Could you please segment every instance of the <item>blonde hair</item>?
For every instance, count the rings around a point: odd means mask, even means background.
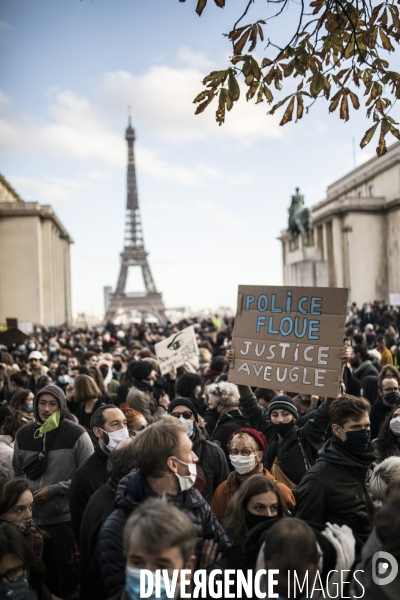
[[[246,446],[255,451],[256,453],[262,451],[262,450],[257,442],[254,437],[245,432],[240,432],[242,433],[235,434],[228,445],[228,450],[232,450],[236,448],[237,444],[241,440],[245,442]]]

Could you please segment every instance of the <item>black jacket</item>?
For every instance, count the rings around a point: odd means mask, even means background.
[[[125,582],[125,558],[123,550],[123,528],[128,518],[137,507],[150,497],[157,497],[156,493],[151,489],[144,475],[139,470],[122,479],[118,487],[115,499],[115,509],[105,522],[100,532],[97,547],[98,557],[104,584],[109,597],[114,595],[123,590]],[[228,537],[212,512],[208,504],[196,489],[192,487],[187,491],[179,493],[175,496],[168,496],[169,500],[181,508],[187,511],[197,529],[197,540],[195,554],[200,559],[204,540],[211,539],[218,543],[218,553],[230,545]]]
[[[78,420],[80,425],[83,426],[88,433],[93,443],[95,448],[97,444],[97,439],[88,425],[90,423],[91,417],[94,413],[100,406],[104,405],[103,397],[100,397],[95,404],[91,413],[85,413],[85,402],[79,402],[76,409],[74,414]]]
[[[96,548],[99,533],[105,521],[114,510],[115,495],[118,484],[118,482],[112,479],[108,479],[107,483],[103,484],[91,497],[88,502],[82,518],[80,534],[80,559],[79,563],[80,569],[80,600],[105,600],[107,595],[104,587],[97,555]]]
[[[219,414],[216,408],[212,408],[214,409],[207,409],[205,412],[203,417],[206,424],[205,427],[208,434],[211,435],[215,428],[218,421]]]
[[[251,427],[263,433],[267,440],[267,452],[264,465],[270,472],[276,455],[283,472],[294,484],[298,484],[307,470],[302,448],[310,465],[314,464],[318,456],[318,451],[325,442],[325,435],[330,423],[329,409],[322,403],[313,414],[313,418],[308,420],[303,427],[295,426],[278,445],[278,437],[264,408],[259,405],[255,396],[252,394],[246,397],[241,398],[241,406],[243,414]]]
[[[107,468],[108,455],[101,450],[100,446],[96,444],[95,451],[75,472],[72,478],[69,493],[69,501],[71,516],[71,522],[76,541],[79,547],[81,521],[87,504],[91,496],[95,492],[106,482],[108,477]]]
[[[215,490],[222,482],[226,480],[229,474],[229,467],[223,450],[217,445],[207,440],[199,428],[195,424],[193,443],[193,452],[198,456],[199,460],[197,467],[203,470],[206,480],[206,487],[202,494],[203,498],[210,504]]]
[[[212,431],[211,440],[213,442],[218,442],[224,453],[230,470],[234,470],[229,461],[229,452],[227,446],[228,441],[231,435],[236,431],[243,428],[249,427],[248,423],[242,414],[238,409],[237,409],[225,414],[219,419],[213,432]]]
[[[394,407],[393,405],[389,406],[385,405],[381,396],[379,396],[372,407],[370,415],[371,427],[371,439],[374,439],[378,436],[380,428],[386,416]]]
[[[338,464],[324,460],[318,460],[316,464],[305,474],[295,492],[296,504],[294,516],[310,522],[322,525],[327,522],[349,526],[358,537],[365,540],[371,530],[371,523],[374,511],[374,507],[365,483],[366,471],[360,468]]]
[[[366,360],[357,368],[353,372],[353,376],[360,381],[361,387],[363,381],[365,377],[370,376],[379,376],[379,371],[373,364],[371,360]]]

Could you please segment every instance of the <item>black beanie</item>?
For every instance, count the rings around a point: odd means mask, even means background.
[[[128,364],[128,372],[132,378],[141,381],[147,379],[153,370],[153,366],[147,361],[133,361]]]
[[[168,406],[167,411],[168,414],[171,414],[176,406],[185,406],[190,410],[191,410],[194,415],[196,423],[197,421],[198,423],[198,412],[193,402],[188,398],[182,397],[178,397],[173,400]]]

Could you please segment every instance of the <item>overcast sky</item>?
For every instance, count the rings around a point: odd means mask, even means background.
[[[240,0],[230,0],[223,11],[210,2],[200,19],[194,12],[196,1],[158,0],[2,0],[0,8],[0,117],[1,171],[24,199],[52,205],[75,242],[72,249],[73,312],[103,312],[103,285],[115,286],[119,270],[119,254],[122,250],[126,196],[126,146],[127,106],[132,105],[132,124],[136,132],[137,181],[146,248],[157,289],[162,292],[167,307],[189,306],[193,309],[236,305],[237,284],[282,284],[282,267],[279,232],[286,227],[290,196],[299,185],[309,207],[324,198],[326,186],[353,168],[352,138],[357,139],[357,164],[373,156],[376,143],[361,151],[358,144],[368,124],[361,111],[345,124],[336,115],[328,115],[326,102],[319,102],[301,122],[279,127],[279,116],[265,116],[268,106],[240,103],[228,116],[224,127],[215,125],[213,108],[196,117],[192,100],[202,88],[200,81],[212,68],[225,68],[230,46],[221,34],[229,30],[244,3]],[[130,291],[141,282],[134,275],[129,281]],[[296,16],[292,13],[284,16],[288,29]],[[261,2],[251,9],[256,19],[263,16],[257,9]]]

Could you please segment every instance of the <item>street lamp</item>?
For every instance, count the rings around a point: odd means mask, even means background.
[[[350,261],[349,240],[349,235],[347,235],[353,231],[351,226],[346,226],[341,229],[342,233],[345,233],[346,237],[346,246],[347,268],[347,272],[348,294],[348,301],[350,305],[351,299],[351,294],[350,273]]]
[[[67,248],[67,244],[64,244],[63,253],[64,280],[64,297],[65,319],[65,323],[68,327],[68,321],[69,317],[68,310],[68,304],[67,281],[67,263],[66,256]],[[60,233],[59,238],[66,241],[69,240],[68,234]]]

